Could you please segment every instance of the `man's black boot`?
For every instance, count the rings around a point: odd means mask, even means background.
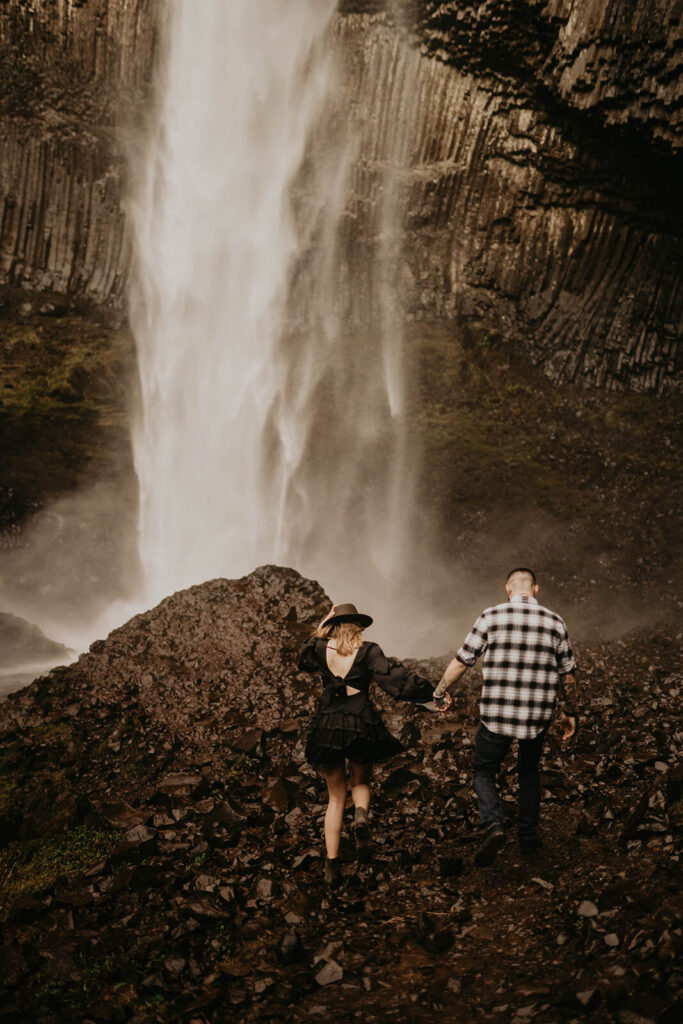
[[[523,855],[531,855],[537,852],[540,848],[542,844],[539,835],[533,835],[531,836],[520,836],[519,839],[520,850]]]
[[[484,866],[488,866],[493,863],[505,839],[503,826],[496,824],[490,827],[483,841],[477,850],[474,857],[474,864],[479,867]]]

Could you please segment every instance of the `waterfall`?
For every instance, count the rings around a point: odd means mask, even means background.
[[[410,572],[412,490],[403,383],[401,321],[396,285],[397,176],[386,172],[370,222],[349,209],[363,112],[344,109],[341,73],[334,60],[334,0],[201,0],[178,0],[169,7],[158,101],[132,204],[136,256],[132,317],[139,353],[141,409],[134,431],[134,454],[140,489],[139,547],[148,603],[206,578],[241,575],[268,561],[289,565],[320,580],[335,600],[362,603],[395,638],[403,636],[400,617]]]

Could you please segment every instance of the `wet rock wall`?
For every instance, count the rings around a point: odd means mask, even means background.
[[[0,7],[0,68],[4,86],[0,103],[0,283],[84,297],[98,303],[118,303],[123,300],[130,253],[124,205],[126,164],[132,129],[139,124],[148,103],[157,39],[158,6],[155,0],[6,0]]]
[[[672,34],[657,41],[658,64],[637,36],[646,13],[635,4],[631,24],[615,9],[609,31],[594,18],[598,6],[605,19],[607,5],[588,5],[594,13],[567,7],[548,22],[539,4],[469,4],[417,5],[419,37],[401,32],[394,12],[369,14],[348,10],[337,33],[362,136],[353,184],[354,232],[380,233],[382,226],[376,210],[383,202],[388,171],[400,180],[394,230],[404,232],[403,257],[393,287],[409,318],[449,322],[479,340],[499,340],[524,349],[556,381],[579,380],[609,388],[664,390],[677,380],[681,321],[681,219],[676,187],[680,134],[674,75],[662,54],[675,54],[674,15],[655,23]],[[622,44],[630,25],[634,35],[612,70],[607,57],[593,56],[593,76],[577,74],[579,53],[611,51]],[[626,80],[628,58],[634,65],[629,91]],[[653,138],[667,133],[667,144]]]
[[[345,116],[355,117],[358,140],[345,207],[350,312],[361,317],[373,308],[365,255],[387,231],[394,233],[398,254],[384,282],[407,318],[443,322],[475,343],[494,339],[524,350],[556,381],[578,380],[607,388],[663,391],[677,385],[682,311],[680,178],[681,114],[681,6],[678,0],[589,0],[504,0],[475,4],[460,0],[342,0],[334,37],[342,68],[341,95]],[[158,0],[9,0],[0,6],[0,59],[8,86],[0,110],[0,282],[88,297],[99,303],[124,304],[130,251],[124,204],[127,153],[149,105],[161,10]]]

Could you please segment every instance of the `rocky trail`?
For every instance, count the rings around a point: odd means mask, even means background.
[[[375,772],[372,856],[359,859],[349,829],[343,842],[344,884],[332,894],[322,885],[324,782],[302,759],[306,722],[315,701],[316,680],[295,670],[300,645],[329,602],[320,587],[291,570],[265,566],[239,581],[216,580],[174,595],[97,643],[75,664],[37,680],[0,706],[0,1022],[102,1022],[347,1021],[618,1022],[622,1024],[674,1024],[682,1011],[680,859],[682,812],[680,633],[662,626],[602,645],[576,646],[581,671],[580,730],[568,748],[552,737],[544,757],[543,848],[533,857],[521,857],[514,838],[515,770],[511,760],[501,790],[512,820],[506,845],[492,868],[475,869],[471,860],[480,834],[470,776],[478,680],[473,674],[445,721],[374,693],[389,726],[407,745],[406,753]],[[424,675],[437,679],[445,658],[419,664]]]

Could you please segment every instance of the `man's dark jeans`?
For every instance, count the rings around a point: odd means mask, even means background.
[[[495,780],[501,764],[511,745],[513,737],[492,732],[481,721],[476,734],[475,743],[474,788],[478,798],[481,821],[486,830],[497,824],[505,826],[505,819],[498,798]],[[547,730],[545,728],[536,738],[518,740],[519,802],[518,833],[521,839],[533,839],[536,835],[538,826],[541,794],[538,766]]]

